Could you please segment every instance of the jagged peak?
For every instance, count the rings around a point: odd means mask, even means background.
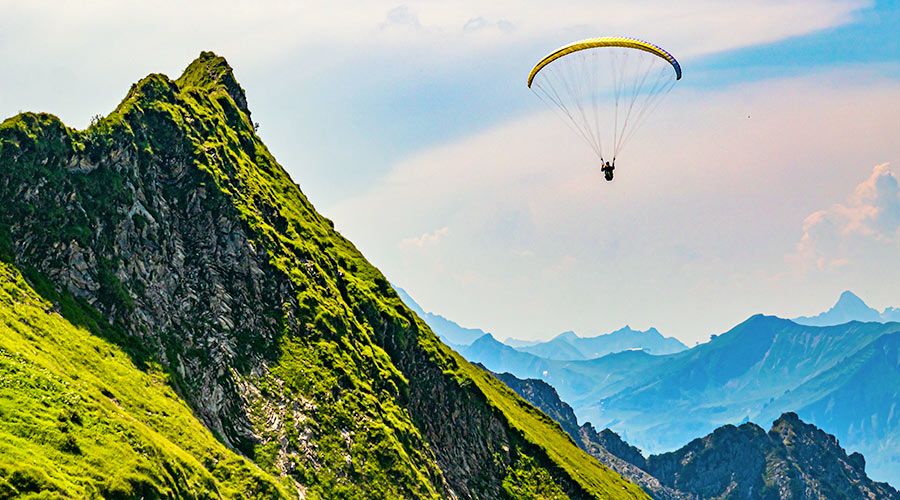
[[[129,97],[140,95],[149,100],[171,100],[177,91],[177,85],[167,75],[159,73],[151,73],[134,84],[129,91]]]
[[[55,115],[47,113],[21,112],[0,122],[0,142],[6,142],[6,146],[0,145],[0,164],[3,164],[4,148],[11,151],[10,146],[19,149],[25,143],[30,144],[28,149],[41,155],[50,156],[66,150],[67,146],[59,149],[59,145],[77,141],[73,137],[74,130],[68,127]]]
[[[554,337],[552,340],[562,339],[563,340],[568,340],[572,339],[579,338],[577,334],[573,331],[569,330],[561,333]]]
[[[844,290],[841,294],[835,306],[840,305],[852,305],[864,307],[868,308],[868,306],[859,296],[848,290]]]
[[[835,304],[827,310],[814,316],[802,316],[793,319],[798,323],[813,326],[831,326],[846,323],[853,320],[865,322],[883,320],[882,315],[876,309],[869,307],[858,295],[848,290],[846,290],[841,293],[839,298]]]
[[[194,87],[211,88],[220,87],[228,93],[240,109],[249,116],[250,112],[247,105],[246,96],[243,89],[236,79],[233,70],[225,58],[210,51],[203,51],[184,71],[182,75],[174,82],[181,88]]]
[[[795,424],[802,423],[797,413],[793,412],[784,412],[780,417],[773,422],[773,425],[776,425],[780,423],[791,424]]]
[[[492,334],[487,333],[482,336],[478,338],[474,341],[472,345],[481,344],[502,344],[494,338]]]

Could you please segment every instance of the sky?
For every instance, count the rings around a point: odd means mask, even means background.
[[[788,317],[820,313],[848,288],[875,307],[900,306],[900,41],[900,7],[896,3],[850,0],[566,2],[532,1],[209,1],[177,2],[0,0],[0,117],[26,110],[52,112],[77,129],[115,108],[133,82],[154,71],[174,77],[204,49],[226,56],[244,87],[262,138],[315,205],[387,275],[427,309],[501,338],[546,339],[566,330],[592,336],[624,326],[656,328],[689,344],[702,342],[758,312]],[[524,84],[529,70],[543,55],[565,43],[585,37],[621,34],[647,39],[669,50],[680,60],[685,76],[629,144],[613,183],[605,183],[589,148]]]

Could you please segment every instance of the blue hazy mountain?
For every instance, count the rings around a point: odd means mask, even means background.
[[[511,337],[509,337],[502,342],[511,347],[515,348],[535,345],[543,342],[539,340],[526,340],[518,339]]]
[[[900,437],[900,412],[896,408],[900,398],[900,369],[896,346],[900,337],[899,323],[854,322],[828,327],[814,327],[771,316],[756,315],[700,346],[672,354],[655,356],[643,351],[625,351],[590,360],[567,361],[546,359],[505,345],[486,335],[459,352],[495,372],[508,372],[520,378],[535,378],[551,384],[563,400],[571,404],[580,420],[611,428],[629,442],[652,454],[670,451],[699,436],[706,435],[722,425],[771,421],[786,412],[795,412],[804,419],[838,436],[847,450],[863,452],[868,459],[870,475],[877,479],[900,483]]]
[[[794,322],[814,326],[829,326],[841,324],[851,321],[858,321],[867,322],[871,321],[882,322],[900,321],[900,309],[890,307],[881,312],[869,306],[861,299],[851,291],[843,291],[837,302],[830,309],[815,316],[793,318]]]
[[[573,332],[569,331],[561,334],[548,341],[535,343],[535,344],[516,347],[517,350],[548,359],[561,360],[573,360],[586,359],[585,355],[568,339],[576,339],[579,337]]]
[[[614,353],[597,359],[569,361],[547,359],[518,350],[498,341],[488,334],[477,340],[472,345],[459,348],[460,354],[470,361],[481,364],[491,371],[497,373],[509,373],[520,378],[537,379],[551,384],[565,401],[571,401],[584,399],[597,400],[610,396],[627,387],[645,373],[649,373],[656,368],[658,364],[668,362],[668,358],[661,356],[654,356],[639,350]]]
[[[900,400],[900,333],[890,333],[882,336],[834,366],[810,379],[795,389],[787,392],[764,408],[760,418],[765,418],[777,413],[777,408],[796,408],[797,413],[840,436],[845,445],[849,443],[856,450],[869,457],[869,471],[876,477],[886,479],[896,485],[900,480],[900,429],[898,411]]]
[[[632,369],[618,379],[598,377],[592,390],[582,395],[571,395],[569,400],[581,420],[589,420],[599,427],[609,427],[637,446],[651,453],[668,451],[693,438],[710,432],[721,425],[770,420],[785,412],[795,412],[802,418],[836,435],[847,449],[863,452],[869,459],[869,474],[876,479],[900,483],[900,447],[897,442],[900,429],[900,361],[896,349],[900,331],[900,323],[853,322],[827,327],[802,325],[776,317],[757,315],[706,343],[676,354],[663,356]]]
[[[394,285],[395,290],[403,302],[411,309],[447,344],[455,348],[472,344],[475,340],[487,334],[488,333],[480,329],[463,327],[456,323],[442,316],[426,311],[403,289]]]
[[[528,353],[522,352],[498,341],[488,333],[468,346],[459,347],[458,352],[469,361],[482,364],[488,369],[496,373],[507,372],[521,378],[530,378],[539,379],[551,384],[558,390],[563,397],[586,393],[591,390],[598,375],[598,371],[586,367],[577,363],[545,359]]]
[[[569,331],[549,341],[513,347],[484,334],[463,345],[481,330],[466,329],[470,335],[457,340],[457,350],[470,361],[479,362],[495,373],[508,372],[520,378],[536,378],[552,385],[563,400],[571,404],[581,421],[591,421],[600,428],[609,427],[631,443],[650,453],[668,452],[723,425],[771,421],[786,412],[795,412],[804,420],[836,435],[847,450],[863,452],[868,460],[867,470],[873,478],[900,484],[900,357],[896,352],[900,336],[900,323],[887,322],[900,312],[891,307],[880,313],[849,292],[845,292],[832,308],[820,315],[800,320],[829,323],[850,318],[854,320],[827,326],[807,325],[777,317],[757,315],[695,347],[668,354],[650,354],[641,346],[617,344],[614,349],[630,349],[592,359],[574,359],[592,354],[590,342],[614,336],[665,339],[657,331],[637,332],[628,328],[597,337],[581,338]]]
[[[812,425],[804,423],[795,413],[785,413],[775,420],[769,433],[754,423],[745,423],[739,426],[726,425],[701,438],[695,439],[676,451],[645,457],[640,450],[624,441],[619,435],[607,428],[599,432],[588,422],[579,425],[572,407],[561,400],[557,392],[551,385],[537,379],[520,379],[508,373],[493,374],[521,396],[556,421],[575,443],[604,464],[643,488],[651,497],[659,499],[722,498],[794,498],[785,492],[804,491],[803,498],[863,498],[900,499],[900,494],[888,484],[873,481],[866,475],[866,458],[858,452],[847,453],[833,436]],[[900,333],[881,338],[900,337]]]
[[[881,315],[882,317],[882,321],[887,322],[900,322],[900,308],[893,307],[889,307],[884,310]]]
[[[572,331],[563,333],[548,341],[531,345],[517,347],[518,350],[539,356],[547,359],[566,360],[584,360],[598,358],[608,354],[630,350],[642,350],[648,353],[658,355],[675,353],[688,349],[685,345],[675,338],[665,337],[655,328],[651,328],[645,331],[639,331],[626,326],[618,330],[605,334],[592,337],[580,337]]]

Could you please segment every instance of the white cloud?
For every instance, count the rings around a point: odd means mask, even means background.
[[[383,29],[388,29],[395,26],[399,26],[405,28],[420,29],[422,26],[416,13],[407,5],[401,5],[389,10],[384,21],[380,26]]]
[[[421,234],[422,235],[402,239],[400,242],[400,248],[405,249],[422,249],[435,246],[450,234],[450,231],[448,227],[443,227],[434,231]]]
[[[511,22],[505,19],[501,19],[494,21],[488,20],[480,16],[468,20],[463,27],[463,32],[471,33],[481,31],[487,31],[495,29],[505,33],[509,33],[515,30],[515,25]]]
[[[805,219],[803,226],[803,234],[793,258],[808,266],[813,266],[819,270],[832,270],[852,264],[854,259],[866,259],[877,253],[871,246],[893,248],[900,258],[900,182],[887,163],[875,166],[869,178],[857,186],[846,202],[833,205],[827,209],[814,212]]]

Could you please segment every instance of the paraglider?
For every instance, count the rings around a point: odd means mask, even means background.
[[[606,180],[610,182],[613,178],[614,165],[607,161],[601,168],[601,170],[604,174]],[[601,162],[603,161],[601,156]]]
[[[540,98],[560,111],[566,121],[590,146],[600,161],[601,169],[607,181],[612,181],[616,158],[638,129],[682,76],[681,66],[671,54],[658,46],[638,39],[622,37],[601,37],[583,40],[563,46],[540,60],[529,74],[527,84]]]

